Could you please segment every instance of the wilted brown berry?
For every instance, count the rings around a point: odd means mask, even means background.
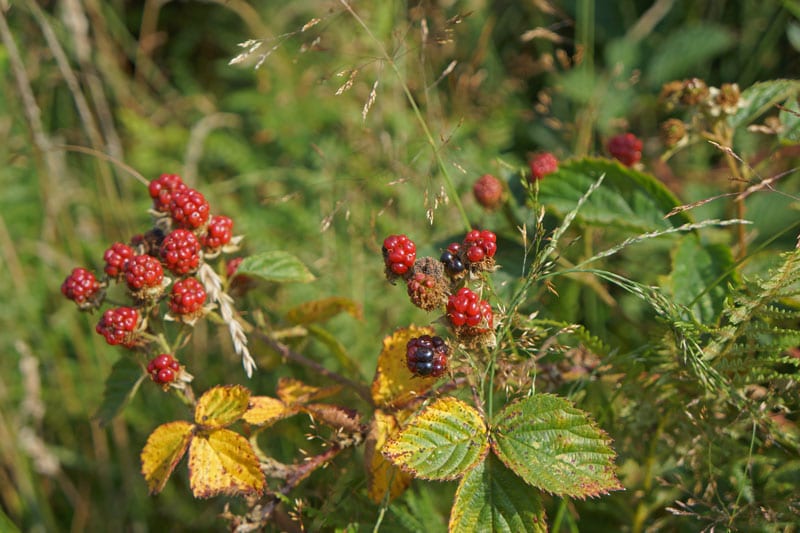
[[[686,125],[681,120],[673,118],[666,121],[661,125],[661,133],[664,144],[668,147],[673,147],[679,144],[686,136]]]

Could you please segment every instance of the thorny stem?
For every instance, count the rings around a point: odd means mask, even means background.
[[[368,37],[374,41],[383,58],[396,74],[404,93],[425,136],[431,148],[448,190],[449,194],[458,210],[467,231],[473,229],[459,197],[436,142],[408,85],[405,81],[399,68],[379,39],[374,35],[365,22],[354,10],[347,0],[340,0],[340,2],[350,14],[364,30]]]
[[[276,340],[265,332],[259,329],[254,329],[253,332],[263,341],[284,358],[312,369],[319,374],[345,386],[350,388],[371,405],[373,402],[370,390],[363,384],[350,379],[326,368],[322,365],[294,351],[284,344]]]

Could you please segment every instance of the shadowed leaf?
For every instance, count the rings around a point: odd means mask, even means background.
[[[389,501],[402,494],[411,483],[412,477],[395,466],[382,455],[381,451],[386,441],[399,431],[399,424],[396,416],[402,416],[404,413],[388,414],[379,409],[375,413],[370,425],[370,429],[365,446],[365,463],[367,474],[368,493],[371,500],[379,504],[389,491]]]
[[[547,531],[546,518],[539,491],[526,483],[512,472],[493,454],[489,454],[484,461],[480,462],[475,468],[465,474],[459,484],[450,516],[449,531],[454,532],[466,531],[543,533]]]
[[[347,313],[359,320],[363,319],[361,307],[354,301],[347,298],[339,297],[331,297],[303,303],[287,312],[287,319],[296,324],[304,325],[321,322],[325,321],[343,312]]]
[[[277,394],[280,399],[287,404],[300,404],[318,400],[337,394],[343,388],[339,385],[335,385],[326,387],[318,387],[306,384],[299,380],[291,378],[281,378],[278,383]]]
[[[130,401],[135,395],[142,381],[147,377],[140,365],[128,357],[121,357],[113,366],[109,375],[106,380],[103,400],[95,415],[102,427],[108,424]]]
[[[392,336],[384,338],[382,351],[379,357],[375,376],[371,388],[371,393],[376,405],[385,407],[402,405],[406,403],[431,389],[436,382],[435,379],[422,378],[413,376],[406,367],[406,345],[411,338],[423,335],[434,335],[433,328],[410,326],[411,327],[396,330]]]

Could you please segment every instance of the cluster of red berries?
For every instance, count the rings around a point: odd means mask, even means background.
[[[438,260],[432,257],[416,258],[416,244],[405,235],[391,235],[384,240],[382,249],[387,279],[393,282],[400,276],[405,280],[409,297],[416,306],[428,311],[444,309],[449,324],[457,338],[472,346],[491,342],[494,318],[490,304],[464,285],[467,273],[471,273],[470,280],[477,273],[494,270],[494,257],[497,251],[497,236],[489,230],[472,230],[465,236],[463,241],[451,243]],[[441,377],[448,367],[449,349],[445,341],[439,337],[423,336],[409,340],[405,354],[407,367],[416,377]]]
[[[181,365],[171,354],[161,354],[149,361],[147,367],[147,371],[153,381],[157,384],[165,386],[173,382],[178,376],[181,370]]]
[[[130,349],[143,347],[150,338],[146,318],[165,300],[169,313],[166,317],[190,324],[207,312],[205,287],[194,275],[205,260],[218,254],[235,250],[238,239],[233,237],[233,221],[226,216],[212,215],[209,203],[201,193],[185,184],[179,175],[163,174],[149,183],[148,190],[153,202],[152,212],[155,216],[155,226],[145,233],[133,237],[129,243],[115,242],[103,254],[103,275],[100,280],[87,268],[75,268],[62,284],[61,290],[65,297],[75,302],[83,310],[93,311],[100,308],[111,282],[123,282],[132,301],[131,305],[106,309],[95,328],[110,345],[119,345]],[[147,369],[153,380],[162,385],[173,382],[180,373],[181,367],[172,356],[163,354],[150,361]],[[164,276],[166,272],[177,278],[174,283]],[[165,295],[167,287],[171,284],[171,290]]]
[[[449,353],[449,348],[445,341],[439,336],[434,336],[424,335],[409,340],[406,347],[406,361],[408,370],[413,374],[420,377],[439,377],[443,375],[447,369],[447,361]]]
[[[613,136],[608,142],[607,148],[610,155],[619,161],[624,165],[630,167],[641,161],[643,144],[641,140],[631,133],[625,133]]]

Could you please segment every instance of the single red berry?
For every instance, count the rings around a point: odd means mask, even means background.
[[[180,364],[171,354],[160,354],[149,362],[147,366],[147,371],[150,375],[152,380],[156,383],[162,385],[166,385],[174,381],[180,371]]]
[[[608,151],[612,157],[618,160],[624,165],[630,167],[641,160],[641,153],[643,145],[641,140],[631,133],[625,133],[614,136],[610,139],[607,146]]]
[[[487,332],[493,328],[493,315],[491,307],[485,300],[481,300],[477,294],[473,292],[468,288],[465,287],[460,289],[457,293],[449,297],[447,305],[447,318],[454,327],[467,334],[473,335]]]
[[[220,215],[217,215],[212,217],[203,240],[203,244],[204,248],[210,251],[215,251],[227,244],[231,241],[233,234],[233,220],[228,217]]]
[[[402,276],[408,272],[413,266],[416,259],[416,245],[406,235],[390,235],[384,240],[382,250],[385,263],[387,270],[396,275]]]
[[[444,374],[447,368],[447,360],[449,353],[449,347],[441,337],[435,336],[424,335],[409,340],[406,347],[406,359],[407,367],[415,376],[426,377],[439,377]]]
[[[67,276],[61,286],[61,293],[68,299],[73,301],[82,309],[88,309],[96,306],[98,297],[102,287],[92,272],[84,268],[73,268],[69,276]]]
[[[188,188],[173,193],[169,204],[169,209],[173,222],[179,227],[194,230],[203,226],[209,220],[210,210],[209,204],[203,195],[195,189]]]
[[[532,156],[529,161],[529,165],[531,172],[531,177],[529,181],[541,180],[546,175],[556,172],[558,169],[558,159],[551,152],[541,152]]]
[[[111,279],[119,279],[122,275],[128,261],[136,255],[132,247],[120,242],[116,242],[109,247],[103,255],[105,264],[104,271]]]
[[[159,177],[151,181],[148,187],[150,197],[153,199],[153,207],[156,211],[163,212],[168,212],[170,209],[170,203],[173,193],[186,190],[188,187],[177,174],[163,174]]]
[[[136,345],[139,339],[135,332],[139,324],[139,315],[136,309],[128,307],[121,307],[117,308],[108,309],[101,318],[96,327],[96,332],[104,336],[108,344],[113,345],[121,345],[128,348],[131,348]]]
[[[196,318],[202,312],[206,299],[206,293],[202,284],[196,278],[190,277],[177,282],[173,285],[168,303],[170,309],[173,314],[186,319]]]
[[[130,259],[125,266],[124,271],[126,283],[129,289],[134,292],[145,291],[160,291],[163,280],[163,269],[160,262],[155,258],[149,255],[138,255]]]
[[[235,276],[239,266],[244,259],[244,257],[236,257],[229,260],[226,264],[226,274],[229,279]]]
[[[489,174],[485,174],[477,180],[473,186],[473,194],[477,202],[483,207],[490,210],[494,209],[501,205],[503,197],[504,189],[500,180]]]
[[[175,274],[181,276],[194,271],[198,268],[200,261],[200,243],[194,233],[185,229],[175,229],[165,237],[161,244],[160,251],[160,256],[166,268]]]

